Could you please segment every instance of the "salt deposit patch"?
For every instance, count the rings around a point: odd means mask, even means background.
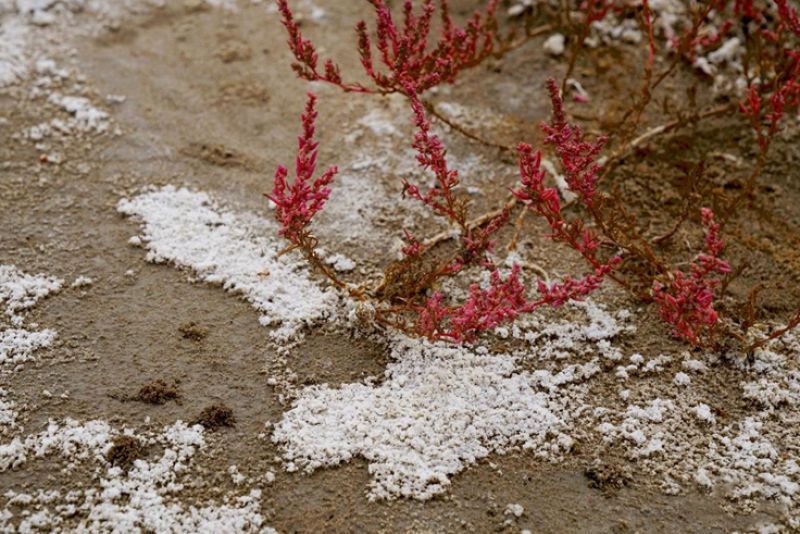
[[[10,317],[13,324],[18,325],[22,323],[23,319],[20,313],[32,307],[41,299],[61,288],[63,281],[53,277],[42,275],[30,275],[18,270],[15,266],[5,265],[0,265],[0,306],[5,306],[5,314]]]
[[[19,24],[14,16],[3,21],[0,27],[0,88],[16,82],[25,77],[28,72],[28,59],[26,49],[28,42],[28,28],[23,24]]]
[[[553,459],[570,450],[574,442],[568,434],[568,424],[582,409],[583,382],[601,369],[596,359],[584,365],[573,365],[554,375],[548,371],[520,372],[516,370],[517,357],[506,354],[492,354],[481,348],[472,350],[398,337],[394,344],[393,357],[397,360],[386,369],[386,381],[377,387],[368,383],[350,384],[334,390],[326,385],[308,387],[275,429],[272,440],[281,444],[290,471],[299,467],[309,471],[346,462],[356,456],[367,458],[374,479],[370,493],[372,499],[406,496],[425,500],[445,491],[451,476],[483,457],[517,446],[530,450],[538,456]]]
[[[576,301],[565,304],[567,307],[581,309],[589,320],[588,324],[565,320],[558,322],[544,322],[536,315],[518,320],[511,328],[514,337],[525,341],[536,348],[535,355],[537,359],[565,359],[575,354],[587,354],[598,353],[602,356],[611,360],[619,360],[623,357],[620,349],[612,345],[611,341],[614,337],[624,333],[635,333],[636,327],[625,322],[632,316],[628,310],[619,310],[614,316],[589,297],[584,301]]]
[[[59,533],[65,532],[95,534],[123,532],[186,533],[246,533],[277,534],[275,530],[263,525],[264,520],[259,511],[261,506],[261,490],[256,490],[234,497],[228,497],[223,504],[188,505],[181,502],[182,480],[189,472],[192,458],[205,444],[202,428],[179,422],[163,428],[162,432],[136,436],[132,431],[120,432],[103,421],[92,421],[82,424],[68,419],[64,424],[51,423],[45,431],[0,446],[0,471],[19,467],[40,457],[57,457],[66,463],[62,468],[69,470],[86,463],[96,466],[97,477],[92,487],[65,488],[65,492],[58,490],[31,490],[27,493],[6,492],[7,506],[0,514],[0,532],[29,532],[38,530]],[[120,467],[111,466],[106,459],[114,438],[122,433],[136,438],[146,445],[158,445],[164,449],[159,459],[152,460],[137,459],[126,475]]]
[[[800,347],[794,333],[789,333],[756,353],[752,359],[738,362],[742,370],[754,378],[741,383],[741,398],[750,401],[745,412],[734,417],[724,410],[714,409],[718,400],[706,397],[702,389],[697,389],[709,374],[709,367],[702,362],[685,358],[682,367],[693,373],[690,381],[682,380],[659,397],[629,403],[623,410],[597,408],[595,432],[615,450],[621,450],[636,464],[639,471],[661,478],[663,490],[668,493],[679,493],[692,486],[711,492],[718,492],[732,503],[733,509],[746,512],[756,510],[768,501],[782,506],[782,523],[792,529],[800,528],[800,441],[796,430],[800,422],[796,409],[800,395],[800,375],[797,368],[800,363]],[[670,381],[670,373],[663,372],[663,379]]]
[[[0,366],[13,366],[27,361],[33,358],[33,353],[40,348],[50,346],[56,335],[55,330],[47,329],[37,332],[33,332],[20,328],[9,328],[4,330],[0,331]]]
[[[25,312],[31,308],[42,298],[61,289],[64,281],[50,276],[26,274],[13,266],[0,265],[0,307],[4,307],[5,316],[12,326],[0,330],[0,369],[6,370],[31,359],[36,350],[50,345],[56,335],[55,331],[47,329],[39,331],[31,331],[23,327]]]
[[[745,369],[749,371],[753,380],[741,383],[744,398],[754,402],[768,412],[779,411],[784,408],[796,409],[800,404],[800,340],[796,331],[790,331],[779,339],[762,348],[756,350],[750,362],[741,362]]]
[[[144,235],[133,238],[133,243],[143,243],[148,250],[147,261],[155,263],[171,262],[178,266],[191,269],[199,280],[209,283],[220,284],[227,290],[244,295],[261,314],[261,324],[280,326],[272,335],[275,340],[284,341],[296,336],[302,326],[334,315],[338,298],[332,290],[324,290],[309,278],[304,261],[292,259],[290,254],[277,256],[283,246],[264,236],[276,234],[275,228],[265,221],[250,214],[236,215],[220,208],[207,194],[167,186],[118,202],[118,209],[121,213],[139,217],[144,227]]]
[[[30,275],[19,270],[14,266],[0,265],[0,309],[4,309],[4,314],[0,318],[0,372],[7,374],[19,369],[20,365],[32,359],[36,350],[51,345],[56,336],[56,331],[49,329],[35,331],[27,329],[24,324],[25,315],[40,299],[60,290],[64,282],[54,277],[42,275]],[[15,410],[16,403],[8,398],[9,393],[5,388],[0,388],[0,434],[5,433],[8,428],[14,428],[19,414]]]

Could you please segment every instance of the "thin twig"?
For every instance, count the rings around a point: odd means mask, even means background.
[[[687,179],[686,188],[683,194],[685,201],[679,218],[673,226],[671,230],[662,235],[652,239],[652,243],[658,245],[674,236],[683,224],[688,220],[693,203],[693,193],[695,192],[696,186],[702,178],[705,168],[705,160],[701,160],[695,169],[692,174],[687,175]]]
[[[505,209],[511,210],[517,204],[517,198],[511,194],[509,201],[504,206],[504,207],[485,214],[471,221],[467,222],[467,229],[473,229],[482,226],[503,213]],[[453,233],[449,231],[445,231],[435,235],[425,241],[424,245],[426,249],[430,248],[440,243],[455,237]]]
[[[523,209],[518,218],[515,225],[515,232],[512,239],[507,248],[510,252],[516,249],[519,236],[521,232],[523,222],[528,210],[528,206],[523,206]]]
[[[442,122],[454,130],[468,138],[484,145],[509,151],[513,150],[513,147],[496,143],[485,139],[464,129],[463,127],[452,121],[437,111],[433,103],[427,100],[423,100],[423,105],[428,112]]]
[[[748,346],[747,350],[750,354],[757,349],[762,347],[769,342],[782,336],[786,333],[800,325],[800,312],[798,312],[788,323],[785,327],[778,330],[766,337]]]
[[[628,155],[630,151],[641,145],[653,137],[673,130],[686,124],[696,122],[717,115],[721,115],[730,111],[735,108],[735,104],[726,104],[697,114],[688,119],[677,119],[653,128],[626,144],[622,146],[610,156],[604,164],[603,173],[598,181],[602,182],[619,163],[623,159]]]
[[[527,42],[531,38],[547,32],[553,29],[552,24],[546,24],[526,32],[525,35],[512,43],[506,45],[496,51],[491,53],[491,57],[500,58],[507,53],[518,48]]]

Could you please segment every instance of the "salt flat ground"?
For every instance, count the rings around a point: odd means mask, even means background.
[[[367,332],[350,321],[351,305],[305,269],[299,257],[277,254],[283,248],[265,198],[276,163],[291,164],[307,85],[294,77],[275,8],[258,2],[3,2],[0,51],[2,162],[0,184],[0,532],[411,532],[775,532],[800,528],[799,342],[791,333],[749,362],[693,351],[671,339],[655,314],[610,285],[582,304],[542,313],[473,347],[431,346],[393,333]],[[417,206],[400,200],[400,177],[420,178],[410,149],[411,125],[403,99],[345,95],[328,87],[313,86],[319,97],[320,166],[340,165],[333,195],[314,228],[333,266],[347,279],[376,278],[397,253],[402,226],[428,236],[443,229]],[[433,95],[440,108],[508,143],[536,139],[535,123],[549,114],[541,83],[565,68],[535,43]],[[504,200],[516,173],[513,159],[442,129],[474,202],[475,213],[490,211]],[[297,4],[304,29],[351,73],[358,69],[349,27],[370,13],[360,1]],[[529,222],[519,252],[499,264],[522,262],[528,281],[544,271],[557,279],[581,264],[540,237],[543,228]],[[231,409],[236,425],[213,428],[201,414],[209,405]],[[783,194],[776,209],[798,209],[790,170],[776,179]],[[771,259],[760,259],[760,275],[769,276]],[[797,151],[790,137],[783,153]]]

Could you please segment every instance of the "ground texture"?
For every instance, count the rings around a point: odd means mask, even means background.
[[[778,532],[800,530],[800,340],[791,332],[751,358],[694,351],[671,337],[655,312],[609,284],[584,303],[541,312],[471,347],[434,345],[366,327],[351,304],[284,249],[266,199],[275,165],[292,163],[307,84],[294,77],[275,7],[260,2],[0,1],[0,157],[0,532],[525,532]],[[444,229],[413,202],[400,201],[403,176],[423,180],[412,157],[410,116],[402,98],[345,95],[329,87],[318,86],[320,165],[339,164],[333,195],[314,228],[330,264],[347,280],[376,279],[398,253],[402,226],[428,236]],[[730,258],[752,266],[730,292],[742,296],[754,283],[770,282],[761,316],[766,326],[791,312],[797,301],[800,184],[797,124],[793,117],[777,142],[757,205],[733,225]],[[544,51],[545,36],[466,75],[458,86],[442,88],[430,97],[444,114],[502,144],[539,140],[536,124],[550,113],[542,82],[565,71],[564,61]],[[679,163],[708,155],[710,176],[722,191],[740,187],[756,148],[739,117],[716,119],[629,156],[620,167],[620,188],[644,215],[680,210]],[[437,125],[479,214],[500,206],[517,177],[514,158]],[[575,71],[591,101],[575,111],[599,130],[635,81],[634,47],[610,40]],[[370,12],[365,1],[297,4],[304,30],[353,73],[358,66],[349,29]],[[497,252],[499,265],[521,264],[527,282],[545,274],[555,280],[580,268],[578,258],[541,237],[545,228],[529,218],[516,253]],[[456,2],[458,17],[475,6]],[[722,139],[726,152],[706,154]],[[691,84],[678,76],[675,91]]]

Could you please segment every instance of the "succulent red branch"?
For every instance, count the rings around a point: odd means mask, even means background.
[[[336,85],[347,91],[389,93],[398,92],[406,94],[411,90],[418,94],[443,82],[453,83],[459,72],[476,66],[492,53],[495,36],[495,15],[500,0],[490,0],[484,16],[477,10],[465,28],[456,28],[451,18],[448,0],[440,0],[441,26],[439,38],[435,45],[429,46],[432,21],[436,8],[433,0],[425,0],[420,14],[415,16],[412,2],[408,0],[403,4],[403,26],[396,25],[389,8],[384,0],[367,0],[374,6],[376,22],[376,43],[377,55],[387,72],[376,67],[372,51],[372,43],[366,23],[361,20],[356,26],[358,41],[357,47],[362,65],[377,88],[369,89],[360,84],[343,82],[338,66],[329,59],[325,64],[323,74],[318,71],[318,57],[313,44],[302,36],[286,0],[277,0],[283,23],[289,34],[288,42],[297,62],[292,66],[299,76],[310,81],[321,81]]]
[[[655,52],[654,17],[649,0],[641,0],[641,11],[634,12],[647,35],[648,55],[644,65],[645,77],[639,96],[620,122],[622,146],[603,168],[597,160],[607,141],[603,136],[587,142],[579,126],[569,124],[561,93],[553,78],[546,81],[553,110],[551,121],[542,124],[545,145],[550,145],[557,156],[568,189],[576,198],[563,206],[558,189],[546,186],[540,153],[524,142],[518,145],[520,185],[511,191],[524,207],[544,219],[551,229],[546,236],[579,252],[591,267],[587,275],[552,284],[537,281],[538,299],[526,297],[518,265],[503,277],[490,257],[499,231],[508,222],[510,206],[479,219],[479,225],[467,222],[468,200],[457,193],[462,177],[448,165],[446,147],[432,130],[421,93],[443,82],[454,83],[459,73],[480,63],[492,53],[495,39],[495,14],[500,0],[488,0],[485,16],[477,12],[464,28],[457,28],[450,15],[448,0],[440,0],[438,40],[431,39],[436,11],[435,0],[424,0],[417,11],[410,0],[402,4],[402,22],[396,23],[385,0],[369,0],[375,11],[374,37],[363,20],[356,25],[359,58],[372,87],[343,81],[338,65],[327,59],[321,68],[315,46],[303,37],[286,0],[277,0],[298,75],[308,80],[326,82],[352,92],[400,93],[408,97],[416,130],[412,143],[420,168],[433,175],[434,185],[426,188],[404,180],[404,194],[428,207],[434,214],[445,219],[459,240],[458,249],[448,254],[433,253],[406,230],[402,259],[388,267],[380,285],[363,293],[338,280],[316,254],[317,241],[307,227],[328,200],[336,166],[314,180],[317,144],[314,140],[315,98],[311,93],[303,117],[294,181],[288,181],[289,170],[279,166],[270,198],[275,203],[282,234],[337,285],[359,298],[375,298],[375,320],[415,335],[466,343],[543,305],[558,306],[594,291],[609,277],[646,301],[655,301],[659,313],[678,336],[698,346],[714,347],[721,322],[713,304],[721,284],[720,275],[732,272],[728,262],[720,258],[725,247],[719,230],[754,191],[771,143],[787,110],[800,104],[800,52],[792,50],[795,36],[800,37],[800,22],[795,8],[790,7],[787,0],[776,0],[779,23],[769,17],[760,2],[734,0],[733,9],[741,25],[725,19],[716,32],[703,31],[715,16],[731,4],[725,0],[713,0],[686,10],[690,18],[682,35],[673,41],[678,51],[666,69],[652,76]],[[699,254],[688,270],[677,270],[656,252],[666,239],[648,239],[640,232],[635,213],[630,213],[621,199],[599,190],[600,172],[607,176],[635,141],[629,142],[645,109],[654,97],[653,92],[678,66],[681,58],[722,42],[722,37],[750,21],[773,25],[746,42],[745,75],[752,82],[741,108],[757,133],[762,152],[746,185],[734,199],[725,199],[718,224],[710,210],[702,209],[706,254]],[[473,265],[491,271],[487,285],[471,284],[468,297],[459,304],[439,290],[441,279],[460,275]],[[593,22],[601,19],[619,4],[611,0],[587,0],[581,4],[583,26],[568,68],[570,74]],[[679,118],[676,125],[699,120],[704,114],[695,114],[691,121]],[[688,202],[678,228],[693,210]],[[749,71],[746,60],[755,57],[755,66]],[[567,205],[578,212],[565,215]]]
[[[316,165],[317,148],[318,144],[314,139],[315,128],[314,124],[317,114],[314,108],[317,98],[313,93],[309,93],[305,110],[302,116],[303,132],[298,139],[298,153],[296,159],[295,177],[291,182],[287,181],[288,171],[284,166],[278,166],[274,179],[272,194],[265,194],[275,205],[275,216],[282,226],[280,233],[296,247],[308,236],[306,228],[313,216],[323,208],[331,192],[328,187],[338,171],[336,165],[330,168],[316,180],[312,180]]]
[[[690,264],[690,272],[688,276],[680,271],[674,271],[672,281],[665,285],[656,282],[654,289],[655,300],[658,306],[659,314],[665,321],[674,326],[673,333],[697,346],[712,347],[715,341],[715,329],[719,314],[713,309],[714,290],[721,284],[721,280],[713,275],[731,273],[730,264],[719,257],[724,248],[724,241],[719,238],[719,225],[715,222],[713,212],[705,207],[702,211],[703,224],[706,228],[705,238],[708,254],[700,254],[697,261]]]

